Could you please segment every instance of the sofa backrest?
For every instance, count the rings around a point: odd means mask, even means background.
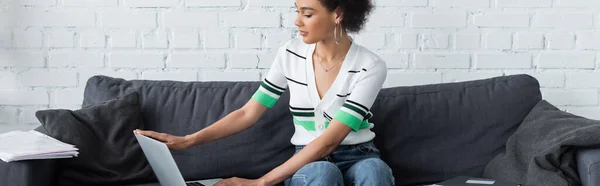
[[[496,155],[502,151],[508,138],[516,129],[528,113],[541,99],[539,84],[536,79],[528,75],[513,75],[474,81],[405,87],[386,88],[381,91],[372,108],[374,116],[369,120],[375,124],[375,143],[382,153],[382,157],[393,170],[397,185],[421,184],[434,182],[460,175],[482,176],[486,164]],[[132,91],[139,91],[142,105],[142,112],[147,129],[178,135],[186,135],[206,127],[242,106],[248,101],[259,86],[259,82],[186,82],[143,80],[126,80],[104,76],[94,76],[88,80],[84,95],[84,106],[109,100]],[[174,151],[173,155],[185,179],[196,179],[237,176],[251,178],[257,178],[279,165],[292,156],[294,149],[290,143],[290,139],[294,131],[291,114],[288,108],[289,94],[287,90],[274,107],[268,110],[255,126],[236,135],[205,145],[199,146],[183,151]]]
[[[540,87],[536,79],[528,75],[512,75],[473,81],[419,86],[386,88],[381,91],[372,109],[374,114],[372,121],[375,125],[374,130],[376,134],[375,144],[382,152],[382,158],[392,167],[397,185],[423,184],[448,179],[459,175],[482,176],[487,163],[504,149],[506,142],[531,110],[541,99]]]
[[[240,108],[248,101],[259,86],[259,82],[186,82],[137,80],[127,81],[123,79],[104,76],[94,76],[89,79],[86,86],[84,95],[83,106],[99,103],[133,91],[139,91],[143,118],[147,129],[177,135],[186,135],[200,130],[214,123],[236,109]],[[197,146],[183,151],[172,151],[173,156],[182,174],[186,180],[235,176],[251,178],[258,178],[290,158],[296,149],[289,143],[294,131],[291,115],[287,105],[289,101],[289,93],[284,93],[274,108],[269,111],[252,127],[238,134],[204,145]]]

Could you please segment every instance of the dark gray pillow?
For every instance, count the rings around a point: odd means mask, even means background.
[[[586,147],[597,147],[600,143],[600,121],[590,119],[563,111],[543,99],[528,115],[518,129],[508,140],[506,146],[506,150],[499,154],[486,166],[485,173],[485,177],[505,180],[532,186],[565,185],[579,185],[581,184],[577,169],[576,154],[577,150]]]
[[[54,109],[37,111],[35,115],[47,131],[49,135],[61,141],[75,145],[79,150],[79,157],[59,160],[58,185],[103,185],[128,184],[152,181],[155,177],[143,154],[140,147],[132,133],[133,129],[144,128],[140,112],[139,101],[139,96],[137,92],[132,92],[112,100],[85,107],[79,110]]]

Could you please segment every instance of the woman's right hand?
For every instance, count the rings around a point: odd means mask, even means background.
[[[135,129],[134,132],[135,133],[150,137],[157,140],[162,142],[167,145],[169,149],[174,150],[183,150],[193,145],[192,139],[189,135],[185,136],[176,136],[164,133],[158,133],[158,132]]]

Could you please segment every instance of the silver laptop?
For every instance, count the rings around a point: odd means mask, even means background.
[[[522,184],[511,183],[509,182],[492,179],[476,178],[468,176],[458,176],[451,179],[435,184],[426,186],[521,186]]]
[[[140,134],[134,134],[144,153],[149,162],[151,167],[156,175],[161,185],[166,186],[212,186],[216,183],[221,180],[220,178],[203,180],[193,181],[186,182],[183,178],[166,144]]]

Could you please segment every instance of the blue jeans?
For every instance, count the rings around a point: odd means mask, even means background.
[[[392,171],[386,163],[380,159],[380,152],[371,141],[365,143],[354,145],[341,145],[332,153],[328,156],[318,161],[310,163],[304,166],[291,177],[284,181],[285,186],[340,186],[349,185],[372,186],[394,186],[394,180]],[[296,146],[296,153],[300,151],[305,146]]]

